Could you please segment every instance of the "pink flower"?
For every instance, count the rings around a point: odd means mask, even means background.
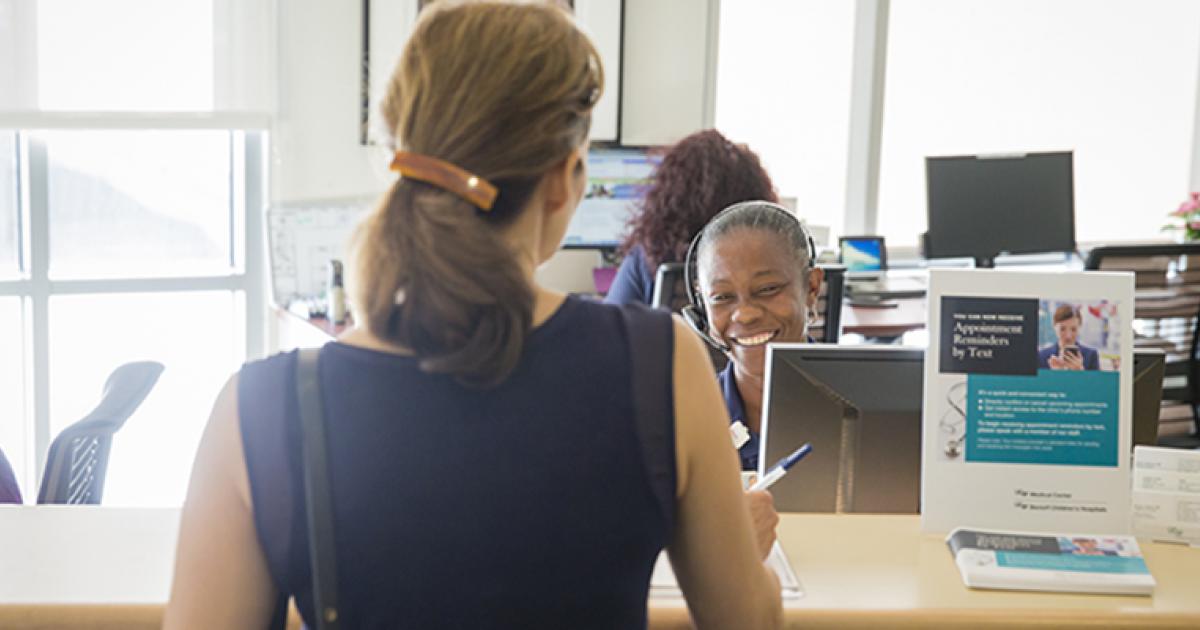
[[[1184,219],[1185,226],[1191,229],[1200,230],[1200,198],[1200,191],[1194,191],[1189,193],[1189,198],[1179,205],[1177,209],[1169,213],[1169,217],[1180,218]],[[1192,222],[1191,219],[1198,219]]]

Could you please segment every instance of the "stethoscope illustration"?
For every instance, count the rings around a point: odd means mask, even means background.
[[[966,382],[960,382],[951,386],[947,394],[947,402],[949,406],[938,423],[944,441],[943,452],[949,459],[956,459],[962,455],[966,424]]]

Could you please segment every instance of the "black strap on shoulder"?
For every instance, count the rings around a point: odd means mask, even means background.
[[[326,430],[318,369],[320,348],[299,349],[296,367],[296,378],[300,420],[309,550],[316,626],[317,630],[336,630],[340,629],[337,590],[337,568],[334,544],[334,528]]]
[[[674,350],[674,330],[671,316],[665,312],[633,307],[626,307],[621,309],[628,338],[636,429],[638,433],[643,463],[668,532],[673,532],[675,523],[676,459],[672,378]]]

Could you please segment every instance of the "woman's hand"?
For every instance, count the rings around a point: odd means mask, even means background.
[[[762,490],[745,492],[749,507],[757,545],[760,557],[765,560],[776,540],[776,529],[780,519],[774,507],[773,498],[769,491]]]
[[[1066,352],[1059,356],[1051,356],[1048,360],[1048,364],[1051,369],[1058,370],[1072,370],[1081,371],[1084,369],[1082,355],[1070,352]]]

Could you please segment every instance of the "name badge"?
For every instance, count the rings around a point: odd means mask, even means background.
[[[750,440],[750,433],[746,425],[740,421],[736,421],[730,424],[729,428],[731,436],[735,449],[739,449]]]

